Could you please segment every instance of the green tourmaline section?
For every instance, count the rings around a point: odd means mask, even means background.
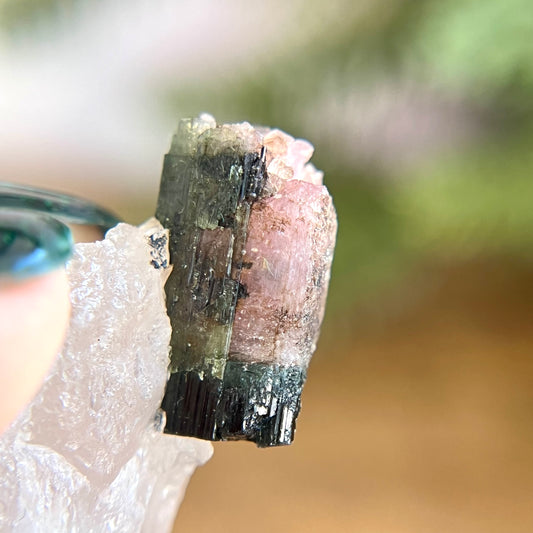
[[[190,122],[183,122],[169,154],[165,157],[156,216],[170,232],[169,249],[173,269],[166,285],[168,313],[172,324],[171,351],[171,372],[189,370],[204,372],[221,379],[226,365],[236,304],[240,294],[240,273],[251,204],[260,193],[266,174],[261,153],[246,153],[237,146],[225,144],[218,150],[220,139],[209,137],[209,129],[195,145],[191,139]]]

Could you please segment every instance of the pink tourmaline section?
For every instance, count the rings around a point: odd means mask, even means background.
[[[262,362],[274,364],[306,366],[314,350],[324,312],[337,226],[335,211],[328,190],[321,183],[321,174],[310,165],[304,165],[312,153],[312,147],[303,141],[295,141],[280,152],[288,159],[286,167],[301,178],[288,180],[274,176],[279,181],[272,187],[277,193],[254,203],[251,211],[241,279],[246,296],[238,300],[229,354],[230,359],[248,362]],[[273,158],[277,170],[285,164],[278,158]],[[302,153],[299,161],[297,152]]]

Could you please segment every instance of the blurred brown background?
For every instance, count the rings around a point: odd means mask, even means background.
[[[533,530],[533,391],[532,332],[533,260],[533,11],[530,0],[314,0],[286,2],[132,0],[128,2],[45,0],[0,0],[0,165],[5,179],[55,188],[97,200],[135,223],[153,213],[162,158],[178,118],[209,111],[220,121],[247,121],[279,127],[315,143],[315,165],[324,170],[339,213],[339,234],[327,314],[317,354],[311,364],[294,446],[262,451],[247,443],[216,443],[214,458],[194,475],[176,523],[176,531],[287,532],[528,532]]]
[[[532,492],[533,434],[531,426],[533,362],[530,355],[533,348],[531,300],[533,296],[532,268],[503,259],[442,267],[427,266],[404,287],[410,306],[398,313],[398,307],[371,318],[359,316],[341,326],[328,321],[306,387],[294,445],[285,449],[259,450],[248,444],[216,443],[214,458],[193,476],[174,531],[226,531],[355,532],[528,532],[533,528]],[[423,295],[418,287],[421,278],[424,286]]]

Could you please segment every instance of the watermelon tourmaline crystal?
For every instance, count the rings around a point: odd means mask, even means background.
[[[173,268],[166,285],[167,307],[172,326],[170,374],[162,407],[166,413],[166,432],[212,440],[251,440],[261,447],[288,444],[292,441],[308,364],[315,347],[324,311],[336,232],[336,216],[330,195],[322,183],[322,174],[308,162],[313,152],[311,145],[277,130],[252,127],[249,123],[218,125],[208,114],[196,119],[182,121],[164,162],[156,217],[170,232],[170,257]]]

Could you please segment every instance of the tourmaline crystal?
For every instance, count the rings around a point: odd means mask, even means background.
[[[247,123],[217,126],[212,116],[202,115],[199,119],[182,121],[165,158],[156,216],[170,231],[170,256],[173,269],[166,285],[168,313],[172,324],[170,376],[162,406],[166,413],[166,432],[215,440],[247,439],[263,446],[289,444],[292,440],[308,363],[314,350],[324,310],[336,231],[336,217],[330,195],[322,184],[322,174],[308,162],[314,149],[307,141],[297,140],[278,130],[256,129]]]

